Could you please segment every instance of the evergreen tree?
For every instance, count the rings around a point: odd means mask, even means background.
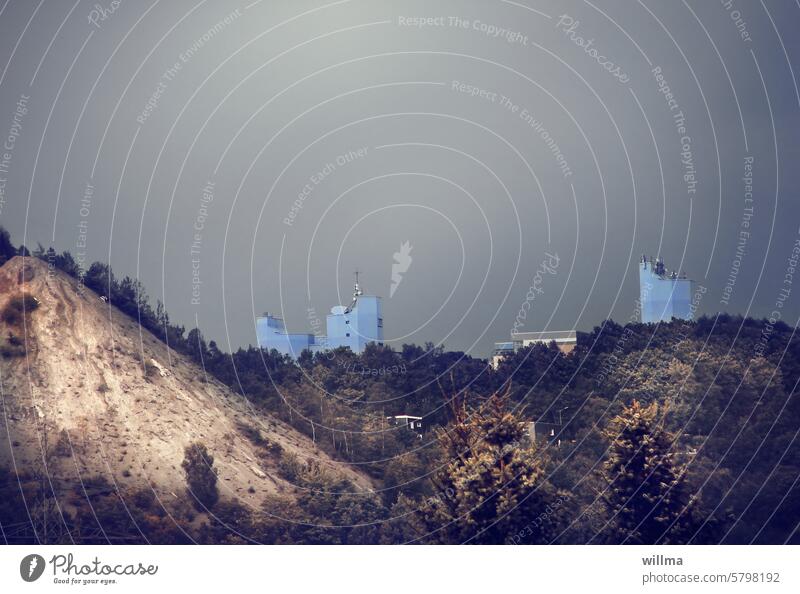
[[[116,291],[117,284],[112,271],[108,265],[98,262],[93,262],[84,275],[84,282],[85,286],[109,300]]]
[[[17,255],[17,250],[11,241],[9,232],[0,226],[0,265],[4,264],[8,260]]]
[[[508,396],[507,392],[502,395],[496,393],[477,409],[468,412],[464,403],[454,404],[455,421],[447,430],[439,430],[438,438],[444,453],[444,462],[433,480],[435,494],[426,499],[418,511],[429,535],[426,540],[448,543],[495,544],[524,542],[529,543],[548,543],[554,537],[563,512],[564,494],[558,494],[546,480],[541,454],[528,437],[525,420],[507,409]]]
[[[187,354],[199,365],[205,366],[208,362],[210,358],[207,345],[201,331],[197,328],[193,328],[187,335],[186,340],[186,344]]]
[[[610,454],[602,469],[602,477],[606,487],[603,496],[609,516],[610,540],[615,543],[638,544],[684,544],[693,534],[693,518],[696,512],[695,499],[688,494],[684,469],[675,462],[672,447],[674,438],[663,426],[657,402],[644,407],[635,399],[631,405],[625,408],[609,425],[604,434],[611,441]]]
[[[79,278],[81,271],[79,264],[74,259],[69,251],[65,251],[60,255],[56,255],[54,260],[56,267],[74,278]]]

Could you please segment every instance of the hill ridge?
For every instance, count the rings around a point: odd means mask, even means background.
[[[319,463],[322,468],[353,483],[358,490],[371,490],[369,478],[324,453],[307,437],[268,414],[261,412],[181,354],[171,349],[143,327],[77,281],[36,258],[16,256],[0,267],[0,312],[5,312],[12,300],[22,300],[24,311],[18,320],[4,316],[0,323],[3,352],[0,392],[3,419],[0,423],[0,465],[12,468],[29,468],[46,463],[48,476],[59,482],[100,475],[113,479],[111,483],[124,487],[150,487],[177,499],[185,488],[185,478],[181,465],[186,445],[202,441],[215,458],[220,495],[252,507],[258,507],[268,495],[293,493],[294,486],[280,475],[279,465],[282,452]]]

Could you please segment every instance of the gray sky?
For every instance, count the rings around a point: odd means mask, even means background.
[[[800,99],[793,73],[800,74],[800,6],[791,2],[618,2],[390,1],[132,2],[70,2],[9,1],[0,15],[0,135],[13,135],[0,167],[4,193],[0,222],[17,242],[52,244],[92,260],[110,261],[118,275],[138,276],[178,322],[199,326],[225,350],[254,342],[254,317],[264,311],[282,312],[288,327],[305,332],[335,304],[348,302],[356,267],[367,292],[383,296],[386,340],[391,344],[432,341],[485,356],[494,341],[506,339],[527,294],[533,295],[524,330],[589,329],[609,316],[623,323],[631,317],[638,292],[636,263],[641,253],[659,255],[707,288],[699,311],[769,315],[786,285],[788,260],[800,233],[798,150]],[[412,259],[390,299],[393,257],[407,241]],[[779,314],[789,325],[797,323],[800,287],[795,287]],[[747,159],[752,159],[752,203],[744,179]]]

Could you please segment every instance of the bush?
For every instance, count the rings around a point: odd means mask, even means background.
[[[69,435],[66,429],[62,429],[59,433],[52,452],[55,456],[67,458],[72,456],[73,450]]]
[[[4,341],[0,338],[0,355],[4,358],[23,357],[26,352],[24,344],[20,338],[9,332],[6,340]]]
[[[263,457],[269,458],[282,456],[284,452],[283,447],[278,443],[264,436],[259,429],[245,423],[239,422],[238,427],[242,434],[255,446],[260,449],[259,454]]]
[[[24,292],[10,298],[2,312],[2,319],[7,323],[11,325],[15,325],[21,321],[24,315],[37,309],[40,305],[38,300],[29,293]]]
[[[294,483],[299,480],[304,471],[304,465],[295,454],[286,451],[281,457],[278,467],[278,470],[281,476],[290,483]]]
[[[185,447],[185,456],[182,464],[186,477],[189,493],[195,500],[195,505],[200,512],[209,509],[215,505],[219,498],[217,486],[217,471],[213,468],[214,458],[200,441]]]

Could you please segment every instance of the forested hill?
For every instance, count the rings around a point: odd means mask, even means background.
[[[314,529],[268,520],[283,502],[266,502],[265,514],[237,514],[237,532],[260,542],[622,542],[765,543],[800,542],[800,468],[798,384],[800,377],[800,339],[788,325],[726,315],[656,325],[601,323],[592,332],[579,333],[577,349],[565,356],[554,345],[529,347],[504,360],[496,371],[483,360],[430,345],[405,345],[398,351],[372,345],[360,356],[343,349],[311,357],[307,352],[298,362],[252,347],[224,354],[197,329],[189,331],[172,323],[161,304],[151,305],[136,279],[116,279],[107,265],[95,263],[83,274],[68,254],[38,249],[35,254],[83,282],[239,394],[312,438],[319,448],[371,475],[379,497],[356,505],[327,485],[288,512],[316,518]],[[402,414],[423,416],[423,437],[410,430],[387,426],[386,417]],[[530,442],[528,422],[546,422],[553,438]],[[285,472],[301,485],[321,485],[308,471],[288,465]],[[212,540],[228,539],[225,527],[215,527]],[[0,252],[21,250],[0,239]],[[360,524],[358,531],[334,527]]]

